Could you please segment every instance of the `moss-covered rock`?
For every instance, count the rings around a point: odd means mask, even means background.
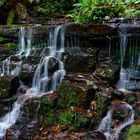
[[[85,98],[86,99],[84,94],[83,91],[78,88],[76,88],[76,87],[64,84],[62,84],[58,91],[57,90],[59,98],[58,99],[57,105],[58,109],[66,109],[66,108],[68,109],[72,106],[84,107],[84,106],[86,102]]]
[[[95,60],[94,56],[82,55],[83,54],[79,55],[78,54],[76,55],[72,54],[68,54],[65,60],[65,68],[67,72],[88,72],[90,73],[94,71],[95,69],[96,64],[96,60]]]
[[[133,104],[137,101],[137,98],[135,94],[133,93],[129,93],[125,95],[124,101],[132,105]]]
[[[139,140],[140,138],[140,124],[133,124],[130,128],[127,135],[126,140]]]

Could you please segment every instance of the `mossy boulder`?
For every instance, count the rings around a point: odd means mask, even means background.
[[[94,56],[82,55],[82,54],[80,55],[76,54],[78,55],[73,54],[69,54],[66,56],[65,63],[65,68],[67,72],[85,72],[89,73],[88,72],[90,73],[94,71],[96,66],[96,60]]]
[[[57,107],[61,109],[65,109],[65,108],[69,109],[71,106],[84,107],[85,107],[86,99],[86,97],[83,91],[80,89],[71,85],[67,84],[61,84],[57,92],[59,97],[57,103]]]
[[[129,130],[127,135],[126,140],[139,140],[140,138],[140,124],[132,124]]]

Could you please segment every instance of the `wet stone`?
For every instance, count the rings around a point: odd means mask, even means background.
[[[17,88],[18,88],[20,83],[19,82],[19,78],[16,76],[1,76],[0,79],[0,89],[1,87],[0,95],[0,99],[2,99],[10,97],[16,93]]]

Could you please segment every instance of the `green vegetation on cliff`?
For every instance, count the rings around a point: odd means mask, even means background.
[[[106,20],[113,18],[123,17],[124,18],[139,18],[140,16],[140,0],[89,0],[68,0],[70,1],[64,0],[56,0],[58,1],[52,0],[22,0],[24,1],[18,0],[0,0],[0,7],[1,5],[0,15],[3,15],[3,20],[6,18],[7,23],[10,24],[17,18],[25,19],[28,17],[27,14],[30,14],[31,17],[35,15],[45,15],[49,16],[53,14],[60,15],[58,16],[66,15],[66,17],[70,18],[76,22],[84,23],[87,22],[100,23]],[[5,11],[7,12],[2,12]]]
[[[79,0],[79,3],[74,4],[74,8],[75,7],[71,14],[68,15],[68,17],[70,17],[76,22],[87,22],[87,21],[96,23],[101,22],[104,20],[108,20],[112,18],[123,17],[127,18],[131,18],[140,17],[140,5],[139,7],[140,0],[105,0]]]

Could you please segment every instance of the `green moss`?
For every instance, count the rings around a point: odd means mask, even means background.
[[[140,138],[140,125],[132,125],[130,129],[129,130],[127,137],[127,140],[139,140]]]
[[[57,107],[60,109],[69,108],[72,106],[84,106],[82,105],[84,98],[83,97],[85,96],[81,94],[83,93],[80,93],[74,89],[70,87],[67,87],[66,89],[59,94],[58,103]],[[62,87],[63,89],[63,86]]]
[[[8,15],[7,22],[8,25],[13,23],[14,18],[15,14],[14,10],[11,10]]]
[[[66,111],[62,113],[59,114],[58,119],[59,124],[63,125],[67,125],[68,126],[68,130],[73,131],[78,131],[84,129],[85,127],[88,123],[89,122],[89,118],[85,115],[77,112],[72,112],[71,110],[67,110],[69,111]]]
[[[5,47],[11,51],[16,51],[18,47],[17,44],[11,43],[8,43],[4,44]]]
[[[0,37],[0,42],[7,40],[4,38],[4,37]]]
[[[96,64],[95,59],[91,58],[89,58],[87,62],[87,67],[86,65],[87,71],[93,71],[95,68],[95,62]]]

